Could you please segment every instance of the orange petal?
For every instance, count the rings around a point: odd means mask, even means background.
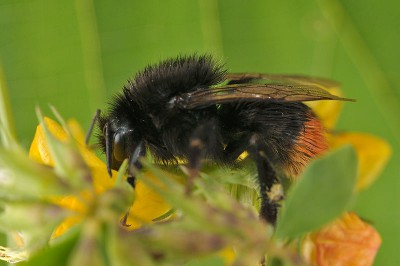
[[[348,265],[357,266],[365,266],[372,265],[376,254],[381,244],[381,240],[380,236],[374,228],[360,219],[355,213],[347,213],[339,219],[319,231],[308,236],[306,240],[303,242],[302,251],[304,258],[311,264],[321,266],[329,265],[342,266]]]
[[[391,149],[388,143],[382,139],[377,137],[365,134],[352,132],[348,133],[345,133],[328,136],[328,140],[331,147],[333,148],[341,146],[345,144],[352,144],[354,147],[357,153],[359,163],[358,168],[358,175],[357,190],[363,189],[367,187],[372,183],[373,183],[385,166],[391,154]]]

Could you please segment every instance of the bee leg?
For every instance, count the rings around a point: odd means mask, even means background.
[[[258,137],[255,135],[250,139],[250,143],[249,152],[253,157],[255,161],[257,167],[261,201],[260,216],[263,219],[267,222],[275,226],[277,218],[278,210],[279,206],[280,206],[279,202],[283,197],[282,187],[274,169],[268,160],[263,150],[262,146]]]
[[[112,159],[113,147],[112,140],[112,136],[109,129],[109,123],[107,122],[104,127],[105,137],[105,149],[106,159],[107,171],[110,177],[112,177],[111,167]]]
[[[201,138],[196,137],[192,137],[190,141],[189,151],[188,156],[189,161],[188,166],[188,170],[189,174],[185,189],[186,196],[187,195],[189,195],[191,191],[194,181],[194,179],[198,176],[200,168],[201,168],[201,160],[203,156],[204,150],[204,145],[205,145]]]
[[[131,225],[132,224],[128,224],[127,221],[131,210],[130,208],[130,206],[128,210],[120,220],[121,225],[125,227],[130,227]]]
[[[132,154],[129,159],[128,166],[128,173],[127,182],[133,187],[131,188],[135,188],[135,173],[136,173],[142,168],[142,164],[140,162],[140,158],[145,156],[145,151],[146,153],[145,147],[143,141],[141,141],[137,146]],[[129,214],[131,210],[129,206],[129,208],[125,215],[121,218],[120,222],[123,226],[128,227],[132,226],[131,225],[127,223],[127,221]]]
[[[190,138],[188,150],[188,169],[189,175],[186,186],[186,194],[189,195],[193,186],[194,180],[198,175],[201,167],[201,162],[205,155],[207,150],[216,149],[218,135],[216,131],[217,129],[217,121],[211,120],[200,124],[194,131],[191,138]]]
[[[145,146],[143,141],[140,141],[139,143],[134,150],[132,154],[129,158],[128,165],[128,176],[127,180],[130,185],[134,188],[135,186],[135,173],[137,173],[142,167],[142,165],[139,159],[145,156],[146,155],[146,151]]]
[[[101,110],[97,109],[93,117],[87,133],[85,139],[85,144],[88,145],[89,143],[90,138],[92,134],[94,126],[100,115]]]

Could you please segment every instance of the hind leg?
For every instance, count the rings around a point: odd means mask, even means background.
[[[258,180],[260,188],[261,205],[260,212],[260,217],[264,219],[268,223],[275,225],[277,220],[278,210],[279,206],[279,201],[283,199],[283,193],[282,186],[277,176],[275,171],[272,166],[265,154],[264,150],[265,150],[259,139],[256,135],[252,135],[254,136],[250,139],[250,144],[249,151],[255,161],[257,167],[258,175]]]

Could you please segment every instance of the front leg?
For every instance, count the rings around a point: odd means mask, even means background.
[[[135,175],[142,167],[142,165],[140,161],[141,158],[145,157],[146,153],[146,149],[143,141],[140,141],[129,158],[128,165],[128,176],[127,180],[130,185],[134,188],[135,188]]]
[[[146,151],[145,146],[143,141],[140,141],[129,158],[128,165],[128,174],[127,181],[132,187],[134,189],[136,184],[136,180],[135,176],[137,173],[142,167],[142,165],[140,161],[141,158],[145,157],[146,153]],[[132,225],[128,224],[127,225],[127,220],[130,213],[130,209],[131,208],[130,206],[128,210],[120,221],[122,225],[126,227],[130,227]]]
[[[254,135],[250,140],[250,144],[249,151],[255,161],[257,167],[258,175],[258,180],[260,188],[261,205],[260,212],[260,217],[269,223],[275,226],[277,219],[278,209],[280,205],[279,201],[283,199],[283,193],[282,186],[277,176],[275,171],[272,166],[265,154],[263,146],[258,136]]]

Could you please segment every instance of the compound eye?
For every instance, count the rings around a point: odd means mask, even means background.
[[[129,156],[130,155],[126,155],[125,149],[126,143],[126,136],[125,132],[119,132],[114,135],[113,150],[113,154],[115,159],[119,162],[121,162]]]

